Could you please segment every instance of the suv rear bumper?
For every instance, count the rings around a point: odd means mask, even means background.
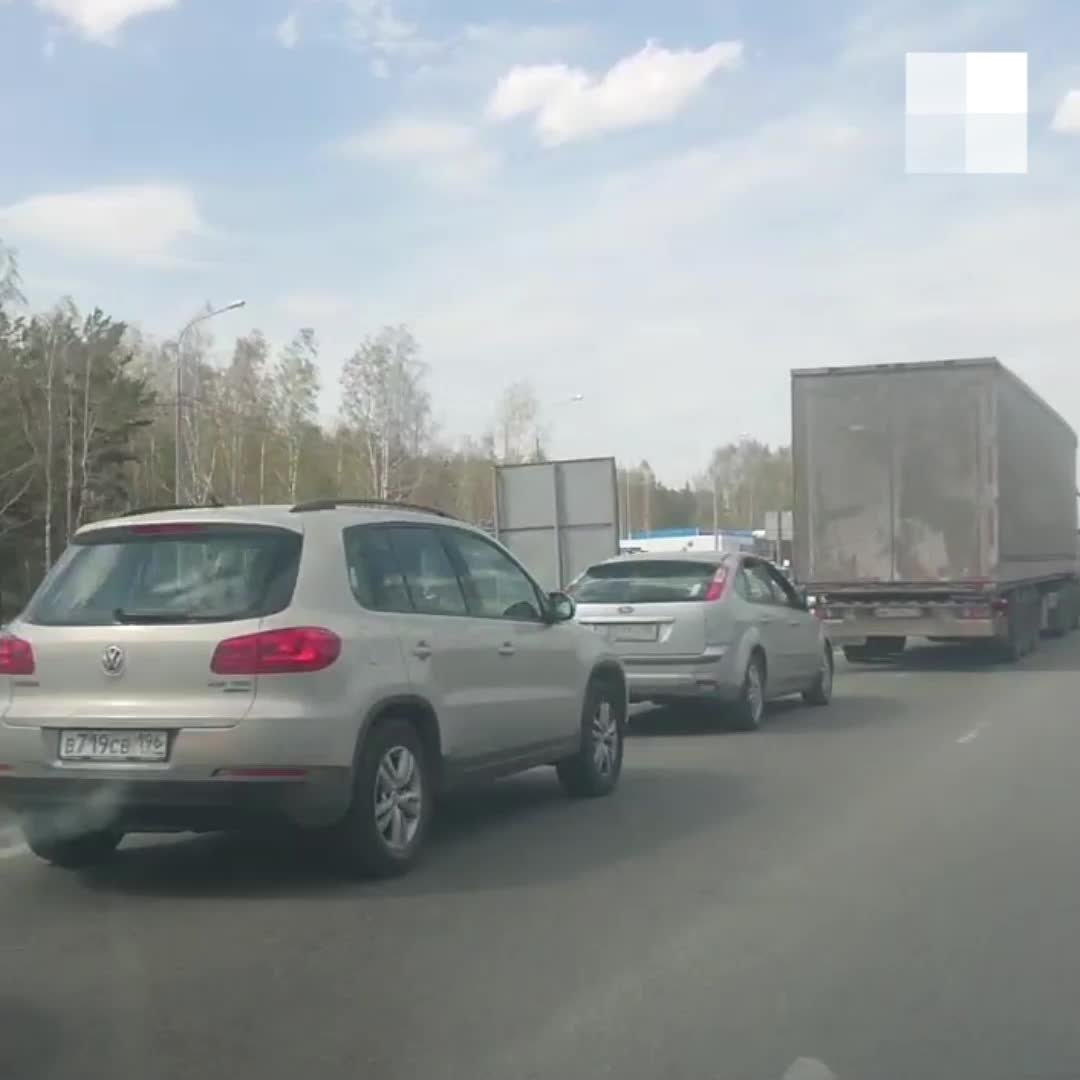
[[[62,775],[0,775],[0,803],[18,815],[52,815],[71,828],[113,826],[125,831],[211,831],[269,822],[314,826],[330,824],[340,819],[348,808],[351,791],[350,769],[315,769],[298,779],[257,778],[249,779],[217,778],[206,780],[164,780]]]

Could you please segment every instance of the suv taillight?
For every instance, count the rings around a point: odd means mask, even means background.
[[[9,634],[1,634],[0,639],[0,675],[15,676],[26,676],[33,675],[35,671],[35,660],[32,647],[29,642]]]
[[[722,566],[717,569],[705,595],[705,601],[717,601],[722,599],[725,593],[728,577],[728,571],[726,566]]]
[[[224,640],[217,645],[210,664],[212,673],[226,675],[256,675],[305,673],[323,670],[333,664],[341,652],[341,639],[331,631],[315,627],[298,627],[265,631]]]

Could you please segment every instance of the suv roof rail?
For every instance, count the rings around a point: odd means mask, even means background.
[[[439,509],[407,502],[386,499],[364,498],[349,498],[331,498],[311,500],[295,504],[291,508],[290,513],[298,513],[331,510],[341,507],[365,507],[397,509],[430,514],[450,519],[457,520],[454,515]]]

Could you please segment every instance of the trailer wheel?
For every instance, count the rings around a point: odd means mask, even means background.
[[[1056,600],[1048,615],[1046,633],[1048,637],[1058,638],[1063,636],[1068,632],[1071,622],[1072,597],[1070,588],[1063,588],[1050,595],[1056,595]]]
[[[1008,596],[1007,632],[1005,637],[1000,640],[998,651],[1005,662],[1016,662],[1035,649],[1039,641],[1041,616],[1040,599],[1037,592],[1033,601],[1030,593],[1020,591]]]

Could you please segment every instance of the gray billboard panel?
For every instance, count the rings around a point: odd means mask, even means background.
[[[495,466],[495,513],[496,535],[531,571],[546,589],[553,590],[565,586],[592,563],[619,553],[619,530],[616,465],[613,457]]]

